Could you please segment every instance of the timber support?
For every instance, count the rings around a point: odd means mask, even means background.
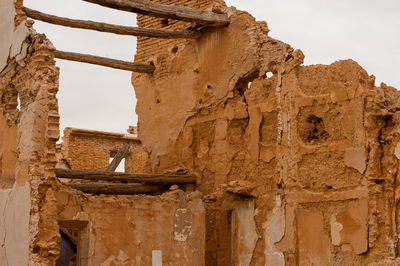
[[[80,62],[98,65],[104,66],[117,69],[126,70],[134,72],[145,73],[152,74],[156,68],[152,65],[142,64],[138,63],[134,63],[113,59],[102,57],[84,54],[55,50],[54,53],[55,57],[61,59],[72,61]]]
[[[126,35],[148,37],[162,38],[166,39],[183,38],[198,38],[202,35],[197,31],[185,30],[168,30],[154,29],[138,27],[133,27],[103,23],[83,20],[72,19],[46,14],[38,11],[23,7],[23,10],[28,17],[48,23],[58,25],[75,28],[85,29],[111,33],[122,35]]]
[[[155,17],[174,19],[189,22],[194,22],[202,25],[215,26],[227,26],[230,22],[229,17],[225,14],[220,14],[193,8],[182,6],[176,6],[160,4],[147,0],[82,0],[84,1],[100,5],[106,7],[140,14]]]
[[[167,173],[163,174],[135,174],[101,171],[82,170],[64,169],[56,168],[55,173],[58,178],[78,179],[85,180],[99,181],[99,180],[115,182],[116,181],[130,183],[136,183],[169,184],[187,184],[196,183],[196,178],[194,175],[184,174],[172,174]]]

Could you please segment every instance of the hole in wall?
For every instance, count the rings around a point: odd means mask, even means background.
[[[161,25],[164,27],[168,26],[169,24],[169,20],[167,19],[162,19],[161,21]]]
[[[178,52],[178,47],[176,46],[172,48],[171,51],[174,55],[175,54]]]
[[[20,96],[18,93],[17,102],[18,103],[16,108],[18,109],[16,110],[21,110],[21,103]]]
[[[267,72],[266,75],[267,80],[268,79],[272,77],[273,75],[273,73],[271,72]]]
[[[286,58],[285,60],[286,62],[293,58],[294,58],[292,54],[289,54]]]
[[[299,123],[299,133],[300,137],[304,143],[311,144],[313,145],[325,143],[329,137],[329,133],[325,130],[325,127],[323,119],[317,116],[313,115],[309,115],[305,120],[305,121]]]
[[[235,87],[233,91],[234,93],[234,95],[243,96],[247,89],[249,89],[251,85],[253,80],[257,78],[259,74],[259,71],[257,71],[242,78],[239,78],[238,82],[237,82]]]

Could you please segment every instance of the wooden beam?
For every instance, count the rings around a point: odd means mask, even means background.
[[[150,37],[170,39],[177,38],[198,38],[202,35],[197,31],[183,30],[178,31],[174,30],[167,30],[144,28],[124,26],[90,21],[72,19],[46,14],[38,11],[23,7],[23,11],[25,12],[27,16],[33,19],[40,20],[49,23],[68,27],[84,29],[113,33],[121,35],[141,36]]]
[[[85,193],[100,194],[128,195],[139,194],[144,194],[157,192],[161,192],[167,188],[161,185],[149,185],[127,184],[112,184],[96,183],[94,184],[69,184],[73,188],[79,190]]]
[[[147,0],[82,0],[84,1],[115,9],[156,17],[173,19],[180,20],[188,22],[195,22],[204,25],[217,26],[221,26],[228,25],[230,21],[229,17],[225,14],[219,14],[211,12],[193,8],[182,6],[178,6],[166,5],[157,3]]]
[[[136,183],[142,183],[165,184],[185,184],[196,183],[196,177],[193,175],[168,174],[170,173],[162,174],[133,174],[113,172],[101,171],[79,170],[66,169],[56,168],[55,173],[58,178],[77,179],[99,181],[97,180],[112,181],[116,181]]]
[[[102,57],[84,54],[68,52],[56,50],[54,52],[55,57],[61,59],[73,61],[86,63],[104,66],[113,68],[118,69],[126,70],[135,72],[152,74],[156,68],[154,66],[145,64],[134,63]]]
[[[121,148],[117,153],[110,164],[109,165],[106,171],[109,172],[114,172],[115,170],[118,166],[122,160],[126,155],[129,151],[129,146],[128,144],[124,144]]]

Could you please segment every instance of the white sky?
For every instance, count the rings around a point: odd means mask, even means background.
[[[270,31],[270,36],[290,44],[293,48],[302,50],[305,55],[305,64],[329,64],[337,60],[350,58],[356,61],[370,73],[375,75],[377,84],[383,81],[400,89],[400,0],[244,0],[226,0],[227,4],[249,12],[259,20],[267,21]],[[65,126],[119,132],[125,132],[129,125],[134,125],[138,122],[135,110],[136,101],[131,82],[130,72],[79,63],[58,60],[57,65],[61,67],[59,98],[62,131]],[[132,61],[136,47],[136,38],[92,31],[66,28],[36,21],[34,28],[39,32],[45,33],[59,50],[85,53]],[[25,0],[25,6],[47,13],[61,16],[119,24],[135,26],[136,22],[135,14],[105,8],[78,0]]]

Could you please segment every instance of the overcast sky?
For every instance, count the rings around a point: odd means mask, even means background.
[[[227,0],[227,4],[249,12],[259,20],[267,21],[271,36],[289,44],[296,49],[301,49],[305,55],[305,64],[328,64],[341,59],[354,59],[371,74],[376,76],[377,86],[381,81],[400,89],[400,0],[242,0]],[[117,132],[125,132],[129,125],[134,125],[138,122],[135,110],[136,99],[131,83],[131,73],[124,71],[85,64],[57,60],[57,65],[61,68],[60,79],[59,100],[62,130],[67,126]],[[38,32],[45,33],[59,50],[86,53],[129,61],[133,61],[136,47],[136,38],[86,30],[72,29],[48,24],[37,21],[34,27]],[[55,15],[133,26],[137,25],[135,14],[114,10],[87,3],[80,0],[25,0],[25,6]]]

